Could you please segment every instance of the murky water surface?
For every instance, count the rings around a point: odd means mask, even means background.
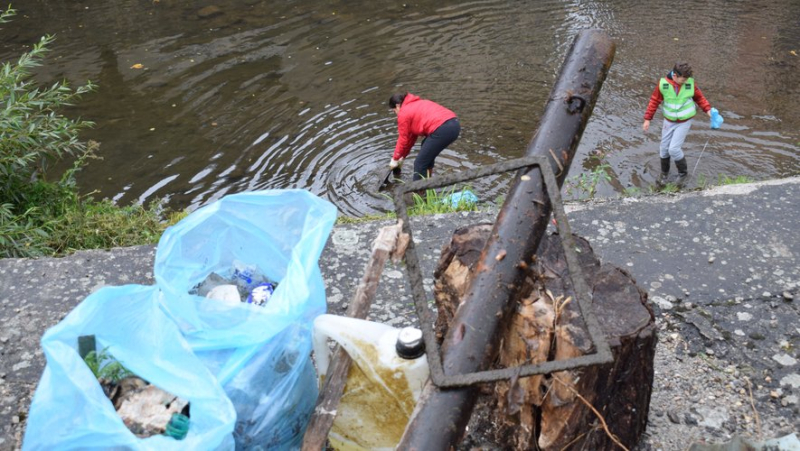
[[[610,167],[613,182],[600,184],[599,195],[613,195],[633,186],[645,189],[654,181],[661,121],[660,113],[647,136],[640,131],[645,107],[655,83],[680,58],[692,62],[698,85],[727,120],[721,130],[710,130],[706,116],[696,121],[684,149],[695,174],[714,181],[721,175],[766,179],[800,174],[800,2],[793,0],[678,0],[669,4],[669,10],[636,0],[584,1],[420,1],[403,3],[374,1],[150,0],[26,0],[13,4],[20,14],[2,29],[1,60],[13,60],[46,32],[58,36],[48,60],[36,77],[43,83],[65,78],[74,84],[95,81],[100,87],[70,112],[98,123],[85,137],[100,141],[103,161],[95,161],[78,177],[81,187],[124,204],[163,197],[173,206],[195,208],[229,193],[270,188],[305,188],[331,201],[346,215],[356,216],[390,210],[390,200],[371,191],[364,181],[372,170],[389,162],[396,134],[395,116],[385,105],[392,92],[407,90],[443,104],[460,115],[463,136],[437,159],[438,172],[453,172],[521,156],[535,130],[561,64],[577,32],[587,28],[604,29],[617,42],[616,56],[569,176],[587,174],[600,163],[594,156],[601,153]],[[508,179],[496,176],[473,185],[481,198],[491,201],[507,189]]]

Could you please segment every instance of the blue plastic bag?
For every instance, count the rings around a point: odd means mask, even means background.
[[[154,269],[156,283],[163,292],[162,303],[166,311],[177,322],[193,349],[198,350],[224,349],[263,344],[290,324],[300,321],[310,322],[326,308],[324,284],[317,263],[336,218],[336,207],[304,190],[270,190],[230,195],[197,210],[164,232],[157,246]],[[188,293],[212,272],[229,273],[236,261],[255,266],[265,275],[280,284],[264,307],[241,303],[214,302]]]
[[[723,123],[724,119],[716,108],[711,108],[710,113],[710,125],[712,129],[719,129]]]
[[[289,326],[260,349],[247,363],[224,387],[237,412],[237,419],[234,431],[236,449],[291,450],[300,449],[306,426],[315,407],[318,395],[316,370],[308,357],[311,352],[311,343],[308,337],[309,332],[305,325],[300,324]]]
[[[161,300],[163,307],[180,327],[191,347],[223,385],[238,412],[235,437],[237,449],[254,444],[270,443],[270,449],[290,449],[302,434],[317,397],[317,386],[310,358],[312,320],[326,309],[325,290],[318,261],[336,218],[336,208],[330,203],[302,190],[271,190],[230,195],[194,212],[166,231],[158,244],[154,269],[156,281],[162,292]],[[211,273],[229,274],[238,262],[251,267],[279,285],[264,306],[202,298],[188,293]]]
[[[32,400],[22,450],[81,449],[120,449],[143,450],[197,449],[230,449],[233,445],[232,433],[236,416],[231,402],[210,372],[191,351],[176,326],[161,310],[157,302],[156,287],[129,285],[120,287],[105,287],[89,296],[59,323],[44,334],[42,344],[47,363]],[[95,335],[98,353],[104,349],[133,373],[161,389],[189,401],[190,405],[190,423],[188,435],[181,441],[162,435],[140,439],[128,430],[95,376],[78,353],[78,336]]]
[[[469,190],[463,190],[448,195],[443,198],[442,202],[449,205],[452,208],[458,208],[460,205],[465,206],[470,206],[476,204],[478,200],[477,196]]]

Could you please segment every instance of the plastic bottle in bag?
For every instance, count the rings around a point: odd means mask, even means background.
[[[327,345],[327,338],[341,345],[353,361],[349,371],[343,395],[329,437],[331,445],[336,449],[342,451],[370,449],[394,449],[399,442],[418,400],[429,373],[421,331],[414,328],[397,329],[387,325],[352,318],[323,314],[316,318],[314,325],[314,351],[320,378],[326,373],[330,358],[330,350]]]
[[[300,449],[306,426],[315,406],[318,395],[316,373],[311,358],[311,328],[299,323],[286,328],[267,343],[259,347],[252,355],[245,353],[246,361],[238,371],[228,380],[223,374],[223,387],[236,410],[236,423],[233,433],[236,451],[287,451]],[[230,354],[226,349],[200,353],[201,360],[207,361],[226,360],[225,355],[229,361],[238,360],[240,350]]]

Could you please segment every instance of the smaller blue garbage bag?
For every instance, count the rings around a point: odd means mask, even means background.
[[[712,129],[719,129],[725,120],[716,108],[711,108],[710,113],[710,125]]]
[[[210,350],[262,345],[290,324],[300,321],[308,324],[326,309],[325,290],[318,261],[336,218],[336,208],[328,202],[304,190],[267,190],[230,195],[197,210],[165,231],[157,246],[154,271],[157,284],[163,293],[161,300],[163,307],[179,326],[194,350]],[[237,263],[253,267],[278,285],[268,302],[261,306],[239,302],[224,302],[190,294],[194,287],[203,282],[210,273],[229,274]]]
[[[270,190],[229,195],[192,213],[164,233],[158,245],[154,269],[163,307],[179,326],[194,352],[223,385],[237,412],[235,438],[237,450],[258,449],[283,450],[297,449],[318,394],[315,372],[310,359],[313,319],[326,310],[325,288],[318,261],[336,218],[336,207],[304,190]],[[192,294],[213,273],[224,281],[252,273],[261,274],[278,285],[263,305],[241,302],[241,298],[208,298]]]
[[[105,287],[90,295],[59,323],[44,334],[42,344],[47,363],[33,398],[23,444],[23,450],[88,449],[173,450],[184,449],[201,450],[232,449],[234,424],[237,417],[233,406],[220,385],[189,347],[174,322],[159,308],[156,287],[128,285],[119,287]],[[163,434],[139,439],[126,427],[95,376],[78,353],[78,336],[95,335],[97,352],[105,350],[131,372],[155,386],[189,402],[190,423],[188,434],[181,442]]]

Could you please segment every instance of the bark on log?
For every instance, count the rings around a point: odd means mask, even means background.
[[[647,302],[647,294],[636,286],[635,280],[624,270],[599,262],[587,241],[575,235],[581,269],[592,292],[594,312],[611,347],[615,360],[610,364],[498,382],[494,385],[493,410],[497,444],[503,449],[612,449],[631,448],[639,441],[645,429],[653,380],[653,365],[656,341],[654,316]],[[506,326],[496,367],[500,368],[580,356],[594,351],[582,318],[568,276],[569,272],[558,235],[549,235],[542,241],[535,257],[518,264],[529,269],[514,315]],[[491,231],[491,225],[479,224],[457,230],[449,246],[444,249],[435,274],[435,298],[439,314],[436,325],[437,336],[443,336],[464,295],[474,263]]]

